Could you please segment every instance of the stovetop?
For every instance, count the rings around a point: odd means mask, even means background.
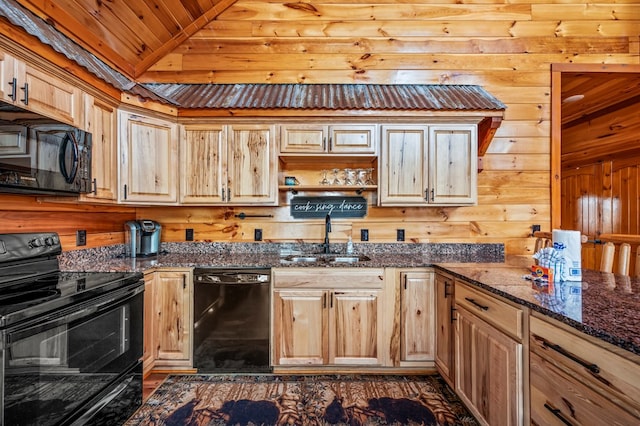
[[[32,234],[0,234],[0,328],[63,309],[68,306],[88,301],[124,287],[138,283],[143,277],[142,273],[104,272],[63,272],[59,270],[57,255],[61,253],[61,245],[58,235],[54,233],[36,233]]]

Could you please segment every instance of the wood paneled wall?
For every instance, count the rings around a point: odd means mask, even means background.
[[[307,3],[266,2],[251,0],[239,0],[219,17],[159,61],[139,79],[144,82],[217,83],[362,83],[480,84],[507,105],[505,118],[486,154],[479,178],[479,206],[454,208],[371,208],[368,216],[361,220],[335,220],[333,240],[344,240],[350,231],[358,242],[359,228],[369,228],[372,242],[395,241],[396,228],[405,228],[407,241],[453,241],[505,242],[507,257],[530,257],[535,240],[530,237],[532,223],[541,225],[542,230],[550,230],[550,67],[551,63],[640,64],[640,3],[607,1],[597,3],[517,2],[509,4],[485,2],[451,2],[417,0],[395,3],[330,0]],[[253,228],[262,227],[265,240],[322,240],[322,221],[292,221],[286,208],[150,207],[136,209],[135,217],[157,219],[164,225],[163,240],[184,241],[184,228],[194,228],[197,240],[253,240]],[[98,208],[80,214],[113,222],[109,208]],[[273,218],[240,219],[233,216],[241,212],[249,214],[272,214]],[[63,227],[67,233],[77,225],[70,222]]]
[[[135,219],[135,208],[119,206],[79,205],[71,200],[59,201],[31,196],[0,194],[0,233],[45,232],[56,232],[60,235],[63,251],[72,250],[77,248],[96,247],[124,242],[124,222]],[[82,247],[76,247],[76,230],[87,230],[87,245]]]

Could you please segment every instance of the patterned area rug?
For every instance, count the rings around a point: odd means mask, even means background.
[[[138,411],[127,421],[126,426],[149,425],[185,426],[243,425],[353,425],[453,425],[474,426],[478,424],[440,376],[327,375],[319,376],[287,376],[266,374],[260,375],[171,375],[155,391]]]

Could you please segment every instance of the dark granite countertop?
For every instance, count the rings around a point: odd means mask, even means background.
[[[587,334],[601,339],[640,356],[640,278],[633,278],[590,270],[582,270],[582,282],[567,281],[554,284],[550,286],[541,284],[522,278],[530,273],[527,267],[504,264],[440,264],[436,266],[452,274],[484,289],[560,321]]]
[[[178,243],[163,244],[164,253],[154,257],[133,259],[120,257],[121,248],[82,252],[68,252],[61,260],[61,269],[106,272],[138,271],[143,272],[152,268],[167,267],[258,268],[289,267],[387,267],[410,268],[435,266],[490,292],[503,297],[567,324],[582,332],[601,339],[640,356],[640,279],[584,270],[582,282],[569,282],[555,283],[552,290],[522,277],[529,274],[528,266],[503,263],[504,256],[503,247],[495,245],[446,244],[436,245],[393,245],[358,246],[356,253],[366,254],[372,260],[358,263],[337,263],[315,262],[294,263],[282,261],[283,245],[265,250],[263,245],[239,244],[228,245],[212,243],[208,244],[185,245]],[[302,251],[316,250],[317,245]],[[292,247],[299,248],[299,244],[286,248],[290,251]]]

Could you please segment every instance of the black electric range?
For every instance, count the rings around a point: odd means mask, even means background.
[[[120,424],[141,405],[142,388],[143,274],[130,272],[65,272],[59,270],[58,256],[61,252],[60,238],[56,233],[30,233],[26,234],[0,234],[0,375],[3,383],[0,389],[0,425],[103,425]]]

